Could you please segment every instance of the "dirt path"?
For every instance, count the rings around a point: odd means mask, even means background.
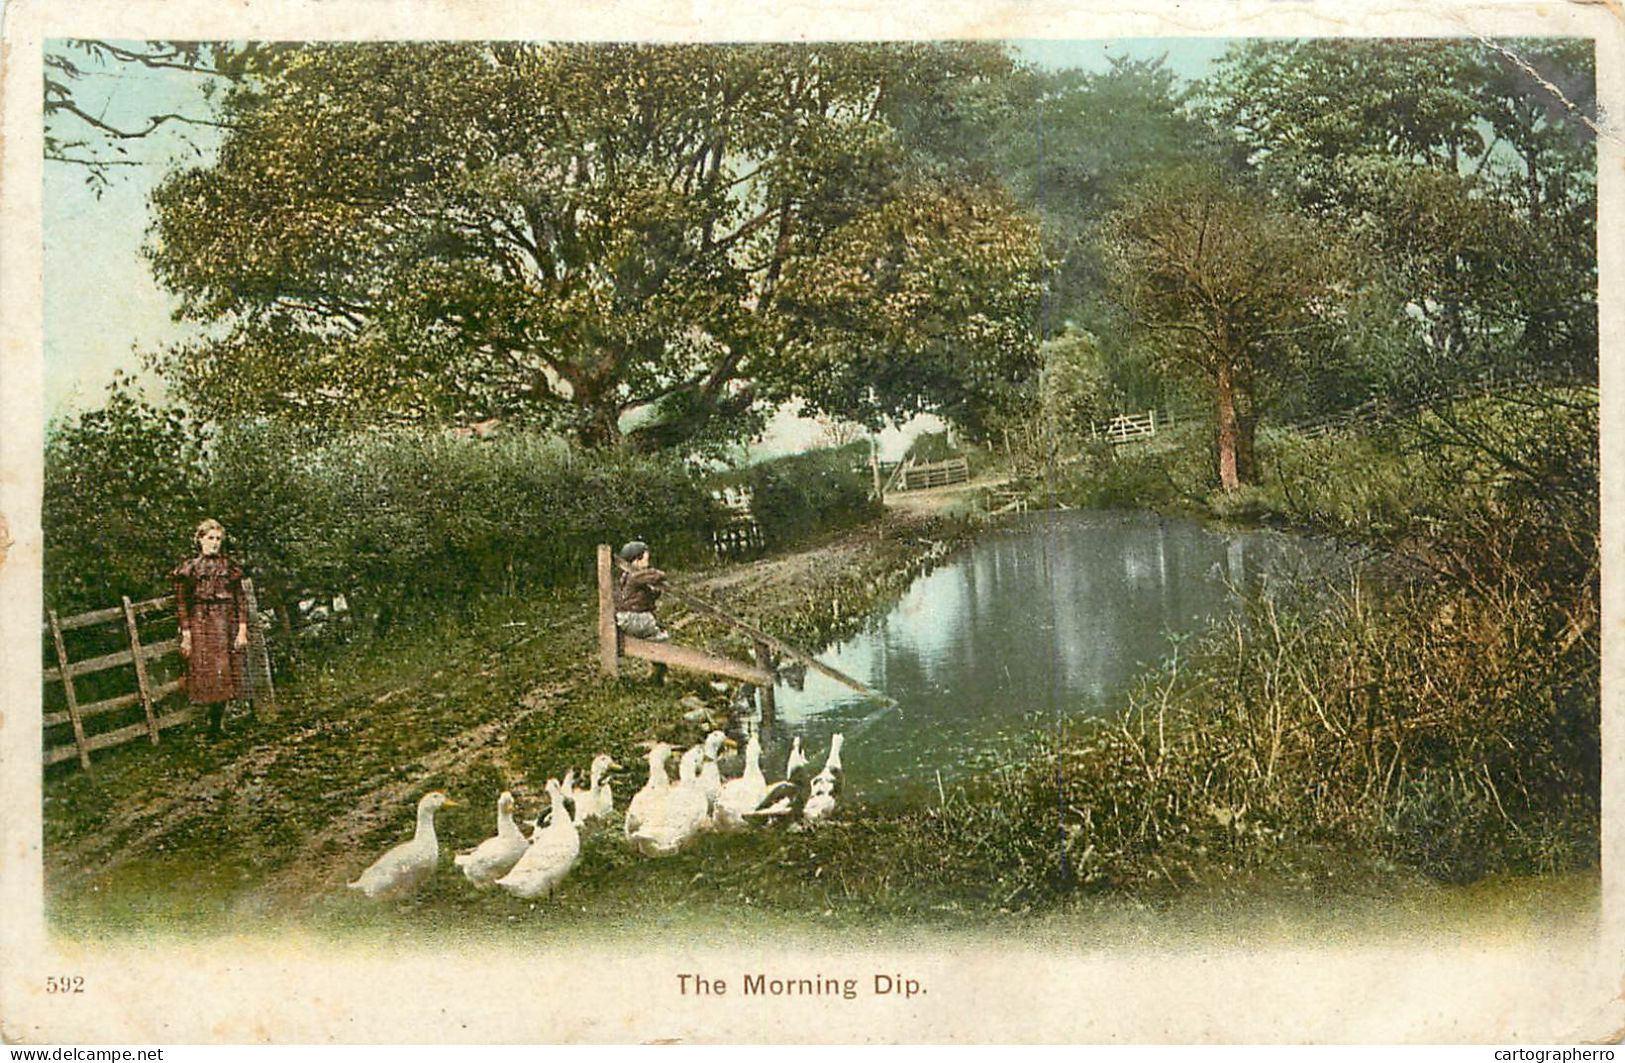
[[[908,491],[895,491],[885,497],[885,503],[896,519],[914,520],[918,521],[970,513],[979,510],[984,492],[1011,482],[1009,475],[1002,470],[982,474],[966,482],[945,487]]]
[[[557,683],[528,692],[522,699],[523,707],[516,713],[469,728],[446,739],[439,749],[419,762],[419,772],[410,777],[383,782],[366,791],[354,807],[307,837],[290,863],[265,881],[262,892],[284,896],[311,896],[340,888],[348,878],[348,867],[336,858],[340,853],[355,849],[368,835],[397,818],[399,809],[421,796],[425,779],[459,773],[481,757],[503,763],[506,739],[515,728],[536,714],[551,711],[554,702],[568,687],[568,683]]]

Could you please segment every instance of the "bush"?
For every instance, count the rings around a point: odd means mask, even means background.
[[[1359,583],[1291,607],[1263,597],[1192,647],[1177,646],[1162,670],[1134,692],[1124,713],[1068,724],[1059,745],[1027,765],[1024,784],[1000,783],[1004,793],[1028,795],[1011,819],[1028,825],[1029,846],[1060,831],[1072,860],[1072,885],[1133,886],[1157,879],[1184,884],[1219,866],[1260,867],[1290,848],[1329,846],[1347,855],[1395,859],[1438,878],[1460,882],[1498,871],[1536,873],[1594,866],[1599,856],[1598,648],[1583,638],[1554,650],[1549,630],[1562,612],[1529,588],[1510,588],[1488,599],[1458,587],[1433,587],[1385,597]],[[1064,814],[1057,828],[1055,780],[1064,779]],[[1035,894],[1065,886],[1053,878],[1027,883]]]
[[[64,613],[102,607],[126,593],[137,599],[165,592],[169,568],[193,551],[189,534],[203,516],[214,516],[228,526],[228,549],[256,578],[263,604],[286,610],[312,592],[344,592],[358,608],[387,618],[403,609],[461,603],[486,593],[592,582],[596,544],[640,538],[657,546],[663,564],[681,565],[710,559],[712,536],[728,516],[709,493],[721,481],[751,487],[755,513],[769,544],[786,547],[817,531],[866,521],[875,515],[865,443],[784,458],[705,481],[677,459],[612,452],[579,453],[556,439],[520,431],[481,441],[429,431],[373,431],[322,439],[287,425],[253,422],[225,425],[206,438],[180,414],[140,402],[120,388],[105,409],[53,427],[47,441],[45,510],[47,600]]]
[[[773,548],[783,548],[804,539],[810,534],[860,524],[880,514],[882,505],[871,497],[872,475],[868,468],[868,443],[860,441],[840,447],[824,449],[762,462],[712,479],[713,486],[743,486],[752,492],[752,510],[766,542]]]
[[[1088,443],[1075,460],[1039,470],[1045,480],[1039,501],[1047,503],[1052,489],[1056,500],[1073,507],[1109,509],[1150,508],[1166,512],[1201,508],[1208,496],[1207,483],[1212,479],[1207,467],[1205,440],[1209,430],[1199,422],[1188,422],[1163,431],[1152,444],[1116,446],[1103,442]]]
[[[922,432],[914,438],[905,454],[905,460],[911,461],[917,464],[941,462],[958,456],[962,452],[952,444],[948,432]]]
[[[159,409],[132,394],[122,377],[113,382],[106,407],[49,426],[45,441],[42,510],[46,604],[65,615],[116,604],[121,593],[140,600],[165,589],[165,576],[177,562],[195,550],[190,537],[202,516],[207,473],[197,431],[179,411]]]
[[[373,432],[317,441],[293,429],[265,424],[227,425],[211,443],[208,462],[180,416],[122,400],[52,431],[47,450],[47,594],[60,609],[103,607],[123,592],[142,597],[164,591],[164,574],[190,551],[189,534],[201,516],[215,515],[229,528],[229,548],[265,589],[266,604],[287,606],[311,590],[341,591],[386,612],[406,603],[460,602],[484,593],[592,581],[595,544],[638,537],[659,544],[663,557],[677,563],[706,556],[721,514],[695,475],[675,459],[574,453],[556,441],[520,433],[485,442],[430,432]]]

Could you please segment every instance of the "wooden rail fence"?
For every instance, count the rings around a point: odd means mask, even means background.
[[[1155,437],[1158,426],[1157,412],[1153,409],[1141,414],[1120,414],[1104,422],[1092,423],[1090,429],[1092,439],[1105,441],[1113,446],[1145,438]]]
[[[905,464],[898,475],[898,490],[930,489],[965,482],[970,479],[969,460],[963,456],[933,463]]]
[[[765,547],[765,537],[752,509],[753,495],[749,489],[728,488],[722,491],[712,491],[712,497],[728,511],[727,522],[713,533],[713,549],[716,558],[747,556],[761,552]]]
[[[161,732],[190,720],[194,712],[188,705],[160,715],[160,702],[184,689],[182,678],[154,684],[149,668],[150,662],[179,653],[179,636],[155,642],[142,642],[138,622],[143,615],[170,611],[175,603],[172,595],[135,602],[124,596],[120,605],[63,618],[49,609],[43,627],[59,664],[42,671],[45,683],[62,683],[66,709],[42,714],[42,729],[72,725],[73,743],[44,748],[43,760],[48,765],[77,757],[82,769],[91,770],[90,752],[122,745],[145,735],[153,745],[159,742]],[[247,653],[246,692],[258,711],[275,712],[274,687],[253,582],[245,578],[243,584],[248,609],[250,638]],[[122,625],[125,649],[75,661],[70,658],[63,632],[110,624]],[[78,702],[77,678],[126,665],[133,665],[137,689],[83,705]],[[141,705],[142,719],[92,735],[86,733],[85,720],[132,708]]]

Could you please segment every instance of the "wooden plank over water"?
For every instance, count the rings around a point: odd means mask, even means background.
[[[894,700],[793,646],[727,612],[716,605],[690,591],[681,591],[671,587],[668,581],[667,591],[673,598],[729,624],[762,643],[871,698],[893,704]]]
[[[765,687],[774,682],[770,672],[727,658],[713,655],[699,650],[666,642],[654,642],[627,635],[623,637],[625,655],[702,673],[715,674]]]

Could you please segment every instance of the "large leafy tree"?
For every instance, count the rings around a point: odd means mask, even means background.
[[[1153,175],[1215,159],[1220,148],[1212,129],[1189,105],[1186,88],[1164,61],[1116,59],[1102,72],[1024,70],[1014,84],[1017,107],[996,135],[1008,181],[1018,200],[1041,219],[1048,268],[1041,331],[1046,338],[1058,338],[1072,330],[1077,342],[1096,348],[1117,404],[1106,414],[1165,401],[1167,378],[1127,340],[1130,330],[1108,293],[1101,238],[1107,216],[1126,196]],[[1051,382],[1068,378],[1064,368]]]
[[[1508,366],[1587,376],[1595,373],[1595,93],[1590,42],[1556,40],[1492,42],[1465,40],[1255,42],[1233,49],[1208,88],[1214,120],[1234,136],[1239,154],[1266,183],[1304,208],[1377,246],[1390,284],[1416,325],[1412,340],[1389,370],[1417,384]]]
[[[1354,289],[1359,257],[1325,226],[1274,203],[1247,185],[1206,168],[1180,171],[1149,183],[1110,218],[1107,237],[1113,290],[1143,341],[1165,364],[1204,383],[1213,394],[1217,426],[1217,473],[1222,488],[1230,493],[1254,478],[1253,441],[1260,411],[1287,380],[1317,352],[1331,346]]]
[[[498,417],[544,424],[599,446],[630,436],[649,445],[680,445],[739,430],[766,401],[800,396],[816,409],[864,420],[929,408],[973,418],[978,395],[965,381],[1020,376],[1032,362],[1037,234],[998,187],[937,163],[914,145],[951,137],[941,103],[986,82],[1007,65],[998,51],[980,46],[681,46],[482,44],[367,44],[306,47],[224,100],[230,131],[213,165],[174,174],[156,193],[150,255],[159,279],[181,297],[181,313],[211,327],[206,339],[165,352],[159,362],[176,392],[207,415],[269,414],[327,423],[452,422]]]

